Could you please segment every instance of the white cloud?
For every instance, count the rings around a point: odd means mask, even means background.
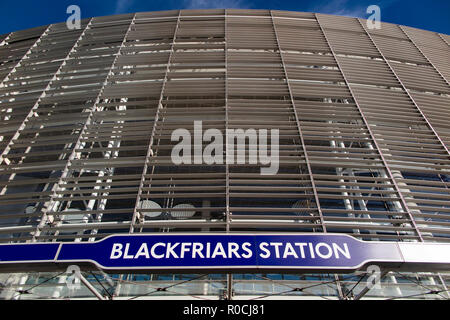
[[[331,1],[319,1],[317,5],[312,8],[311,11],[319,13],[323,13],[337,15],[364,18],[366,17],[366,7],[360,5],[351,7],[348,3],[348,0],[333,0]]]
[[[117,0],[116,3],[115,14],[124,13],[128,7],[129,7],[133,4],[134,0]]]
[[[355,1],[345,0],[320,0],[315,2],[316,4],[308,10],[314,12],[353,17],[367,19],[370,14],[366,13],[367,6],[369,6],[367,0],[363,3],[357,5]],[[376,1],[374,0],[371,4],[378,5],[382,9],[388,7],[399,0],[380,0]]]
[[[251,7],[250,6],[250,4],[241,0],[184,0],[184,7],[187,9],[203,9],[226,8],[242,8],[242,9]]]

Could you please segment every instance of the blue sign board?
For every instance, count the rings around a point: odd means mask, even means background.
[[[209,269],[315,269],[319,270],[338,269],[357,269],[366,263],[387,262],[403,262],[399,248],[395,242],[364,242],[347,235],[337,234],[224,234],[152,234],[118,235],[110,236],[96,242],[56,243],[4,244],[0,245],[0,264],[25,263],[40,263],[65,264],[92,263],[105,270],[146,270]]]

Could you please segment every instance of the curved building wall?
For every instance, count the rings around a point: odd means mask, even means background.
[[[420,241],[450,241],[449,153],[450,137],[449,36],[383,22],[380,29],[370,30],[362,19],[298,12],[229,9],[225,10],[189,10],[141,13],[84,19],[80,30],[68,30],[64,22],[0,36],[0,160],[0,242],[56,241],[95,241],[110,234],[148,232],[233,231],[323,232],[346,233],[363,240]],[[201,121],[203,130],[216,129],[225,134],[227,129],[279,129],[279,169],[276,175],[261,175],[259,166],[248,164],[213,164],[198,163],[174,165],[170,155],[177,142],[170,139],[175,129],[185,128],[194,136],[194,121]]]

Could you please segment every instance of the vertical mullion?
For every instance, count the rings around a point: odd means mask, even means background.
[[[423,56],[427,61],[435,70],[447,84],[448,85],[450,85],[449,81],[447,80],[439,70],[431,61],[420,48],[413,40],[408,34],[402,27],[400,24],[399,27],[400,29],[411,42],[414,46]],[[445,39],[444,42],[446,42]],[[442,37],[441,38],[442,40]]]
[[[390,63],[386,58],[371,36],[370,34],[364,26],[360,19],[356,19],[361,25],[362,29],[366,32],[366,34],[385,62],[404,90],[420,114],[424,119],[427,125],[431,130],[434,134],[442,146],[449,156],[450,156],[450,152],[433,127],[426,116],[422,111],[400,78],[392,67]]]
[[[225,48],[224,46],[225,54],[225,139],[226,147],[228,147],[229,138],[228,135],[229,120],[228,109],[228,39],[227,26],[228,28],[227,19],[227,15],[228,13],[226,8],[224,15],[225,31],[225,37],[224,35],[225,43]],[[230,212],[230,193],[229,165],[227,159],[227,155],[225,160],[226,182],[225,188],[226,194],[226,231],[229,232],[230,230],[230,219],[231,221]]]
[[[226,149],[227,151],[229,141],[228,132],[229,121],[228,114],[228,39],[227,26],[228,28],[227,19],[227,9],[225,9],[224,16],[224,28],[225,26],[224,35],[224,40],[225,44],[224,48],[225,58],[225,137]],[[229,174],[228,153],[225,158],[226,184],[225,183],[226,199],[226,232],[228,233],[230,230],[231,215],[230,210],[230,187]],[[227,276],[227,299],[232,301],[233,291],[233,276],[229,273]]]
[[[327,232],[319,199],[309,159],[307,150],[299,120],[297,113],[291,88],[285,63],[283,54],[281,48],[272,11],[271,9],[270,14],[274,30],[278,48],[285,77],[290,97],[291,103],[297,126],[298,131],[302,146],[308,173],[310,177],[311,185],[316,203],[316,205],[319,215],[323,232]]]
[[[68,176],[71,163],[75,158],[77,153],[76,150],[82,145],[82,137],[88,126],[92,122],[92,117],[100,101],[103,92],[108,82],[109,78],[113,73],[114,66],[120,54],[122,48],[127,38],[129,32],[134,23],[135,16],[134,16],[120,46],[107,74],[94,103],[90,109],[89,114],[78,136],[78,138],[71,152],[59,179],[52,189],[52,194],[49,201],[44,204],[43,209],[43,215],[41,221],[37,227],[33,237],[34,242],[41,233],[41,228],[46,224],[48,217],[47,213],[53,211],[54,207],[59,204],[57,192],[62,190],[63,188],[59,187],[63,184],[65,178]],[[89,28],[94,18],[91,19],[71,50],[68,55],[63,61],[66,62],[72,52],[82,40],[86,32]],[[62,70],[63,64],[58,71],[57,74]]]
[[[140,220],[140,213],[137,212],[140,200],[142,193],[142,189],[144,185],[146,172],[147,172],[149,159],[153,156],[152,148],[156,131],[157,124],[159,120],[160,110],[163,109],[162,103],[164,96],[165,87],[168,79],[168,75],[169,71],[175,44],[177,32],[179,27],[181,14],[181,10],[179,10],[178,15],[177,21],[176,25],[169,55],[167,65],[163,82],[156,112],[154,122],[148,147],[145,159],[139,187],[134,208],[133,213],[132,219],[130,225],[129,234],[134,232],[136,220],[138,216]]]
[[[422,236],[417,226],[414,218],[410,211],[393,175],[376,140],[374,135],[366,118],[360,106],[343,70],[337,58],[333,48],[321,24],[320,25],[320,20],[317,14],[314,14],[317,22],[331,52],[340,72],[342,75],[346,85],[352,97],[364,123],[369,133],[370,137],[373,142],[378,153],[382,161],[384,167],[400,199],[403,208],[407,214],[416,233],[419,239],[423,242]]]

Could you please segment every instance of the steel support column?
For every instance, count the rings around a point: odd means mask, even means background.
[[[228,106],[228,34],[227,30],[228,26],[227,21],[227,11],[225,8],[224,17],[224,39],[225,69],[225,133],[225,138],[226,150],[228,150],[229,139],[228,132],[229,123]],[[230,186],[228,157],[228,154],[226,154],[225,159],[225,175],[226,182],[225,186],[226,198],[226,210],[225,214],[226,226],[226,232],[230,231],[231,216],[230,207]],[[233,300],[233,274],[227,274],[227,300]],[[234,148],[234,142],[233,145]]]
[[[225,8],[225,14],[224,18],[225,30],[224,36],[225,44],[224,50],[225,56],[225,139],[226,151],[229,143],[228,130],[229,125],[228,104],[228,34],[227,30],[228,26],[227,21],[227,11]],[[225,186],[226,198],[226,210],[225,214],[226,224],[226,231],[228,232],[230,229],[231,216],[230,209],[230,188],[229,173],[228,154],[226,154],[225,159],[225,166],[226,182]]]
[[[92,284],[80,273],[79,272],[78,276],[80,280],[89,290],[90,291],[99,299],[97,300],[108,300],[103,296],[102,296]]]

